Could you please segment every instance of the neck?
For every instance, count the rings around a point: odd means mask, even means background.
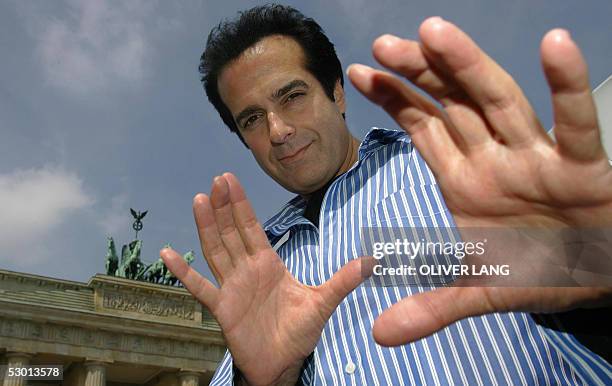
[[[346,155],[345,160],[338,171],[334,177],[341,175],[348,171],[355,163],[357,160],[358,150],[360,143],[358,139],[353,136],[349,134],[350,136],[350,140]]]
[[[358,154],[358,150],[360,143],[358,139],[353,136],[349,134],[350,135],[349,144],[347,151],[346,157],[338,171],[330,180],[326,181],[324,185],[316,191],[308,194],[302,194],[301,196],[308,201],[310,197],[319,190],[325,188],[330,181],[341,175],[345,173],[354,165],[357,160]]]

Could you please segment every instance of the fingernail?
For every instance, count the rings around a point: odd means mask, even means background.
[[[402,39],[394,35],[390,34],[384,34],[377,38],[374,42],[374,46],[380,46],[378,45],[388,46],[392,46],[401,41]]]
[[[446,23],[442,18],[438,16],[434,16],[427,19],[422,23],[420,29],[424,27],[427,29],[431,30],[436,31],[443,29]],[[421,29],[420,32],[422,32]]]
[[[560,28],[558,28],[553,30],[557,39],[571,39],[571,36],[568,30]]]
[[[347,67],[346,74],[348,75],[352,68],[354,71],[361,72],[373,69],[372,68],[363,64],[353,63]]]
[[[385,34],[380,37],[386,39],[392,42],[402,41],[401,40],[401,38],[395,35],[391,34]]]
[[[193,197],[193,201],[192,199],[194,205],[202,203],[206,195],[202,193],[198,193]]]
[[[350,64],[346,69],[346,75],[348,76],[350,71],[351,71],[352,68],[355,68],[356,64]]]

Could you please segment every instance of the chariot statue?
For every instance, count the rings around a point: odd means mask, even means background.
[[[147,265],[141,260],[142,241],[138,239],[138,232],[143,229],[142,219],[145,217],[148,211],[140,212],[130,208],[130,211],[135,220],[131,226],[136,232],[135,239],[128,244],[122,246],[120,259],[117,255],[114,239],[111,237],[107,237],[106,272],[107,275],[148,282],[173,286],[178,283],[178,279],[167,268],[160,257],[154,263]],[[193,251],[188,251],[183,257],[187,264],[191,264],[195,260],[195,255]],[[171,247],[167,243],[165,247]]]

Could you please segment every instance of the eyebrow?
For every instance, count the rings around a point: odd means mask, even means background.
[[[309,88],[308,84],[304,80],[296,79],[291,81],[274,92],[271,96],[274,99],[278,100],[283,96],[287,94],[296,88],[301,87],[308,89]],[[257,106],[251,105],[242,110],[236,117],[235,119],[239,126],[241,125],[241,121],[246,118],[250,115],[260,110]]]
[[[272,98],[277,99],[278,99],[290,92],[292,90],[299,87],[303,87],[307,89],[308,89],[308,85],[302,80],[298,79],[295,79],[285,85],[272,94]]]

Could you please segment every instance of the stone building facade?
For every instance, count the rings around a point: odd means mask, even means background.
[[[35,381],[3,380],[5,386],[37,385],[94,386],[195,386],[208,384],[226,348],[219,326],[207,310],[184,289],[102,275],[93,276],[87,284],[22,273],[0,270],[0,364],[8,365],[31,364],[54,364],[63,366],[63,381]]]

